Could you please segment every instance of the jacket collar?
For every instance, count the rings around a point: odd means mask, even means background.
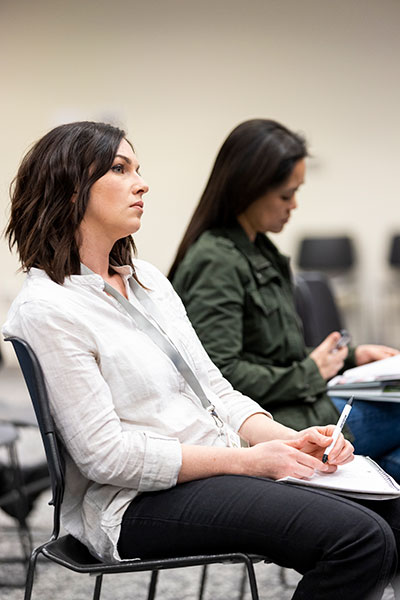
[[[253,272],[260,283],[264,283],[278,274],[269,256],[273,255],[274,259],[279,263],[282,268],[289,272],[289,259],[280,253],[276,247],[266,235],[262,234],[258,234],[254,243],[250,241],[247,235],[238,222],[230,226],[222,228],[221,231],[223,235],[232,241],[236,247],[247,259]]]

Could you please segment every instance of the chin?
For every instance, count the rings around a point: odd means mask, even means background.
[[[283,229],[285,225],[286,224],[283,224],[269,229],[269,232],[274,233],[280,233]]]

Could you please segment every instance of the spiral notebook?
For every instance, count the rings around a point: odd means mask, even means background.
[[[355,498],[374,500],[379,500],[392,499],[400,496],[400,485],[376,463],[371,458],[364,456],[356,455],[353,461],[344,465],[339,466],[336,472],[332,473],[315,472],[311,478],[307,479],[299,479],[292,477],[288,477],[278,480],[286,483],[310,487],[316,487],[337,494]]]

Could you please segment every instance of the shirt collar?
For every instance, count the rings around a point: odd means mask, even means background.
[[[71,283],[103,289],[104,285],[103,278],[99,275],[95,273],[86,274],[72,275],[65,278],[64,284]],[[129,265],[115,266],[111,266],[116,272],[122,276],[125,282],[133,275],[133,268]],[[27,274],[28,277],[38,277],[47,279],[52,280],[43,269],[32,267]]]

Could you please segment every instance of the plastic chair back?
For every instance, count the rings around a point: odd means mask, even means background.
[[[349,270],[355,264],[355,253],[353,243],[351,238],[347,236],[330,237],[305,237],[300,241],[297,262],[299,267],[303,270],[341,272]]]
[[[393,235],[392,239],[391,240],[389,254],[389,263],[392,267],[399,268],[400,268],[400,235]]]
[[[32,402],[37,420],[43,443],[50,475],[50,479],[52,491],[52,499],[49,504],[54,505],[54,530],[53,534],[56,538],[59,532],[60,520],[60,511],[64,493],[64,469],[61,451],[56,433],[53,419],[50,413],[48,397],[42,370],[35,354],[27,342],[17,337],[12,337],[5,340],[12,343],[20,365]]]
[[[320,344],[327,335],[333,331],[341,330],[344,326],[343,319],[337,306],[333,292],[328,279],[323,273],[315,272],[296,274],[295,281],[295,302],[297,311],[303,324],[303,329],[306,346],[314,347]]]

